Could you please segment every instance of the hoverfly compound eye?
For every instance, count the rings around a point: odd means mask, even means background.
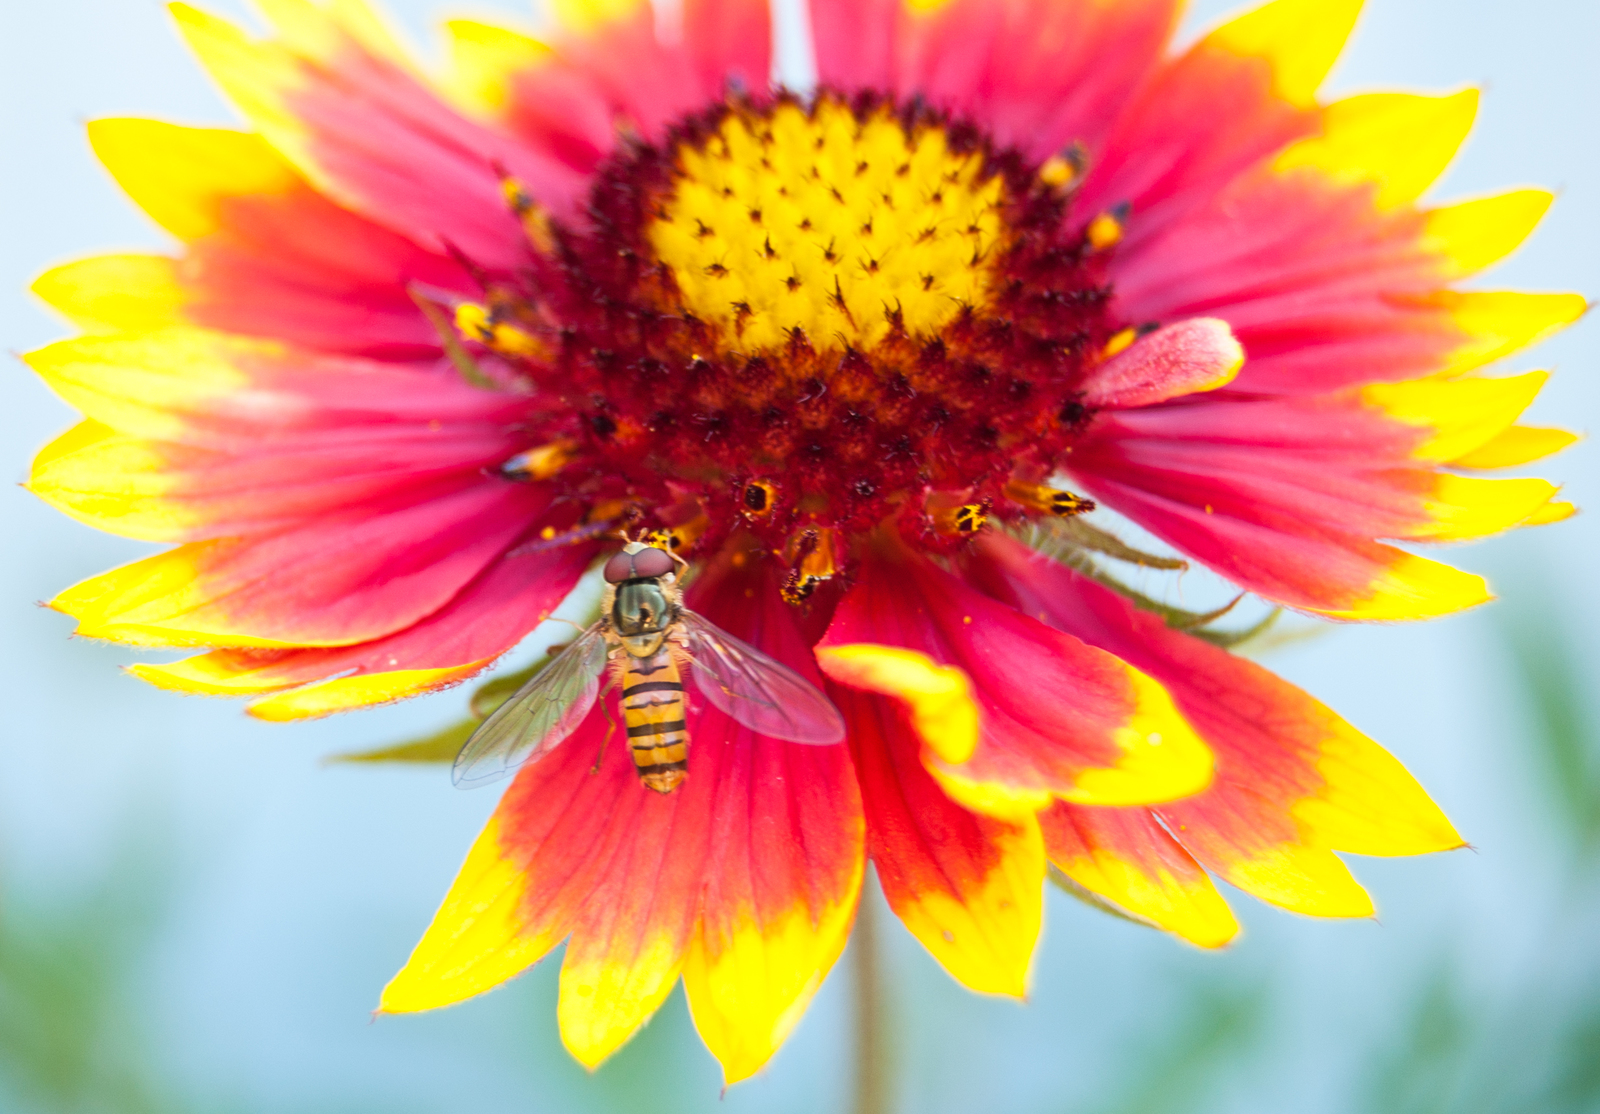
[[[656,578],[668,575],[674,570],[675,563],[672,557],[666,550],[658,548],[645,548],[632,555],[633,578]]]
[[[606,562],[603,574],[605,581],[612,584],[620,583],[634,577],[634,555],[624,551],[616,554]]]
[[[660,578],[674,571],[675,562],[671,554],[662,548],[644,547],[634,549],[630,546],[609,559],[604,568],[603,577],[608,583],[616,584],[631,580]]]

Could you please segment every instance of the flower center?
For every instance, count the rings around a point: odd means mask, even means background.
[[[952,150],[944,127],[924,123],[908,128],[884,105],[860,115],[833,99],[822,99],[809,111],[796,103],[781,103],[768,114],[732,110],[703,142],[680,146],[672,190],[645,232],[654,253],[671,271],[683,307],[719,330],[729,345],[753,351],[778,349],[795,328],[803,330],[817,349],[873,349],[897,328],[914,337],[933,337],[964,309],[988,305],[1007,238],[1005,182],[977,149]]]
[[[573,497],[670,521],[693,513],[716,538],[743,524],[799,566],[825,570],[848,536],[897,516],[902,532],[934,544],[972,532],[990,515],[1062,512],[1061,498],[1037,486],[1059,462],[1086,418],[1078,387],[1118,328],[1107,312],[1105,237],[1069,225],[1070,187],[1059,165],[1034,166],[967,125],[915,105],[823,93],[808,102],[784,95],[769,103],[729,102],[679,124],[664,144],[633,143],[599,172],[582,228],[552,227],[512,189],[538,257],[526,276],[491,289],[487,304],[457,311],[464,335],[509,363],[549,409],[530,421],[530,471],[570,488]]]

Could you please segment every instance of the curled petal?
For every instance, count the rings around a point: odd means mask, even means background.
[[[1134,342],[1132,346],[1093,369],[1083,384],[1083,405],[1093,408],[1121,409],[1148,406],[1185,395],[1215,390],[1231,382],[1244,364],[1244,352],[1224,321],[1203,317],[1164,327]]]

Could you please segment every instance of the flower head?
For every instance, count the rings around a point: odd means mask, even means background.
[[[120,119],[91,124],[95,150],[132,197],[184,244],[178,256],[102,256],[47,273],[35,289],[87,332],[29,360],[87,419],[40,453],[29,485],[91,525],[177,547],[70,588],[54,601],[89,636],[204,653],[133,671],[164,688],[251,698],[250,713],[277,721],[329,714],[439,689],[480,673],[537,626],[626,531],[689,562],[688,608],[824,689],[847,723],[846,746],[798,746],[690,698],[687,765],[645,792],[623,747],[607,744],[608,697],[517,775],[411,960],[383,993],[385,1011],[432,1009],[492,988],[567,941],[558,1011],[567,1047],[592,1066],[623,1043],[683,978],[696,1025],[732,1081],[753,1074],[779,1046],[845,944],[869,856],[895,913],[955,977],[977,991],[1023,994],[1049,866],[1071,887],[1206,948],[1238,930],[1211,876],[1302,914],[1360,918],[1373,907],[1335,852],[1402,856],[1459,846],[1461,837],[1398,762],[1322,705],[1119,585],[1116,563],[1181,564],[1134,551],[1090,515],[1108,507],[1266,602],[1338,620],[1419,620],[1487,601],[1484,581],[1395,545],[1463,540],[1569,515],[1549,482],[1478,475],[1549,455],[1572,435],[1515,424],[1543,376],[1484,377],[1475,370],[1576,319],[1581,297],[1458,290],[1454,285],[1517,247],[1550,202],[1532,189],[1436,208],[1417,203],[1471,126],[1476,93],[1315,98],[1360,5],[1277,0],[1171,52],[1176,0],[811,0],[820,88],[806,96],[769,87],[768,11],[763,0],[684,0],[672,18],[637,0],[562,0],[550,43],[471,21],[450,24],[453,73],[430,84],[359,0],[261,0],[275,34],[260,41],[180,3],[180,29],[254,129],[243,133]]]

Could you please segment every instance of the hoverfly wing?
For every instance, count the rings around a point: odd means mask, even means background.
[[[683,610],[680,616],[692,662],[692,673],[697,689],[715,706],[757,733],[781,740],[818,745],[842,742],[846,734],[842,715],[819,689],[788,667],[690,611]]]
[[[599,622],[589,628],[482,723],[463,746],[454,763],[453,780],[458,787],[473,787],[502,778],[522,765],[542,758],[575,730],[595,703],[608,655],[608,646]]]

